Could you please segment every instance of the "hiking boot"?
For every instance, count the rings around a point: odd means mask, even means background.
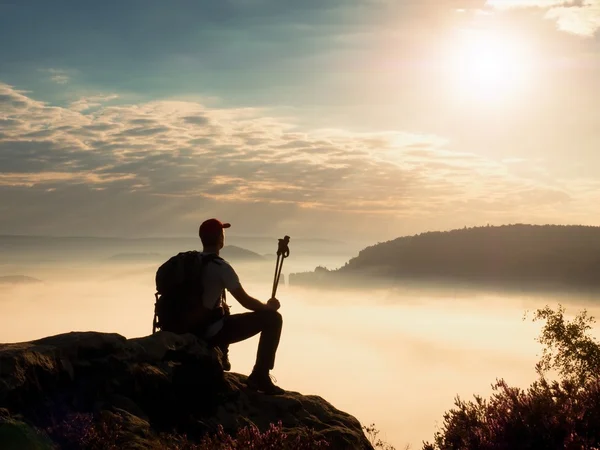
[[[268,374],[260,374],[253,372],[248,376],[247,383],[248,388],[261,392],[268,395],[280,395],[285,393],[285,390],[275,385],[273,381],[277,381],[274,377]]]

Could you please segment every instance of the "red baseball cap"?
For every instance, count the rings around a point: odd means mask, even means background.
[[[212,218],[205,221],[200,225],[199,232],[199,237],[206,236],[214,236],[219,234],[223,229],[231,227],[231,223],[224,223],[214,218]]]

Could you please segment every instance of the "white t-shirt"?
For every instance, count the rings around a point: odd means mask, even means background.
[[[209,309],[213,309],[222,306],[222,292],[226,289],[230,292],[241,286],[238,276],[232,266],[225,260],[217,259],[206,263],[203,269],[202,279],[203,291],[202,301],[204,306]],[[205,333],[205,337],[209,338],[215,335],[223,326],[223,318],[210,326]],[[209,253],[200,252],[198,256],[201,258]]]

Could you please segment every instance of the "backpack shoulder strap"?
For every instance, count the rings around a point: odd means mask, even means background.
[[[212,253],[205,255],[201,256],[201,265],[203,266],[211,262],[218,263],[216,264],[222,265],[225,261],[223,258],[218,255],[214,253]],[[225,290],[223,290],[221,294],[221,298],[222,302],[226,305],[226,297]]]

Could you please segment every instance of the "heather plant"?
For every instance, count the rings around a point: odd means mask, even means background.
[[[219,425],[217,433],[205,436],[199,443],[193,443],[184,435],[163,435],[161,440],[165,448],[172,450],[319,450],[329,448],[330,443],[318,435],[314,430],[307,428],[296,429],[294,434],[285,433],[281,421],[276,424],[270,424],[270,428],[263,432],[254,426],[248,426],[239,430],[234,437],[224,431],[223,427]]]
[[[121,448],[121,441],[123,433],[123,427],[121,422],[115,418],[110,419],[106,418],[99,419],[90,413],[73,413],[64,418],[63,420],[49,427],[45,430],[48,435],[61,449],[68,450],[77,450],[81,449],[94,450],[117,450]]]
[[[318,435],[314,430],[307,428],[301,428],[295,429],[293,434],[284,431],[282,423],[270,424],[270,428],[263,432],[253,425],[242,428],[235,436],[228,435],[220,424],[216,433],[207,435],[198,442],[191,441],[185,434],[173,433],[163,433],[156,437],[155,449],[168,450],[320,450],[329,448],[330,444],[327,440]],[[59,448],[66,450],[116,450],[122,448],[125,443],[124,438],[123,425],[116,416],[106,417],[99,417],[89,413],[74,413],[69,415],[57,424],[47,428],[46,432]]]
[[[444,422],[441,430],[435,434],[434,442],[424,444],[424,450],[476,449],[481,450],[526,449],[555,449],[578,450],[598,448],[600,443],[600,386],[597,381],[589,382],[584,390],[571,381],[551,381],[541,378],[525,390],[509,386],[501,379],[493,385],[493,394],[488,400],[478,396],[472,401],[455,400],[455,408],[444,414]]]
[[[511,387],[503,380],[499,380],[492,386],[493,392],[489,400],[476,395],[472,401],[464,401],[457,397],[454,408],[444,414],[442,429],[435,433],[433,443],[424,443],[424,450],[476,449],[481,450],[535,449],[588,450],[600,448],[600,380],[598,376],[600,346],[594,338],[588,334],[595,319],[584,310],[571,321],[565,319],[563,306],[556,310],[546,307],[535,312],[533,320],[545,320],[538,342],[545,346],[540,362],[535,366],[540,377],[527,389]],[[559,379],[551,380],[546,376],[554,370]]]

